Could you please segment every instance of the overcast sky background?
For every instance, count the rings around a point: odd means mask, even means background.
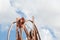
[[[36,17],[35,18],[35,22],[39,31],[40,35],[41,35],[41,39],[44,40],[60,40],[60,0],[0,0],[0,40],[5,40],[7,36],[7,32],[9,27],[11,23],[11,22],[16,21],[14,20],[18,17],[22,17],[20,16],[23,15],[25,18],[30,19],[31,19],[32,16]],[[15,29],[14,27],[11,33],[12,35],[11,36],[11,40],[14,40],[15,38]],[[25,35],[24,33],[23,35]],[[12,37],[13,35],[13,39]],[[22,14],[22,13],[23,13],[24,14]],[[24,38],[25,40],[25,37]]]

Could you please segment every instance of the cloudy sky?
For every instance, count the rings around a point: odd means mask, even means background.
[[[28,19],[31,19],[32,16],[36,17],[35,18],[35,22],[37,26],[39,32],[42,40],[60,40],[60,0],[0,0],[0,40],[5,40],[7,37],[7,32],[10,25],[13,21],[16,21],[14,20],[18,17],[22,17],[22,16]],[[15,28],[13,28],[12,32],[11,30],[11,38],[9,39],[14,40],[15,39]],[[14,37],[12,38],[13,35]],[[24,37],[25,40],[25,35]],[[24,35],[26,34],[22,34]]]

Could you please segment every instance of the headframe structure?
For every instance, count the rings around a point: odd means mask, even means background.
[[[22,18],[16,18],[16,21],[12,23],[8,31],[7,40],[10,40],[10,32],[13,27],[12,25],[16,23],[16,40],[23,40],[22,35],[22,28],[24,30],[26,34],[26,38],[28,39],[25,40],[41,40],[41,38],[39,34],[38,30],[34,22],[34,17],[32,17],[32,20],[25,20],[23,16]],[[29,33],[24,23],[27,22],[28,22],[28,21],[32,23],[33,24],[33,28]],[[20,34],[18,30],[18,29],[20,29]]]

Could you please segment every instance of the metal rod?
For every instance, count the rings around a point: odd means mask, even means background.
[[[10,26],[8,30],[7,39],[8,40],[10,40],[10,31],[12,30],[13,26],[14,23],[17,23],[15,22],[13,22]]]

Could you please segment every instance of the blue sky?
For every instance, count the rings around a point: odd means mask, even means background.
[[[16,18],[18,17],[22,17],[22,16],[26,18],[27,19],[31,19],[33,15],[35,18],[35,23],[41,36],[41,39],[44,40],[60,40],[60,10],[59,12],[60,8],[60,0],[0,0],[0,40],[6,40],[7,36],[7,32],[12,22],[15,21]],[[13,29],[11,32],[11,36],[10,40],[15,40],[15,25]],[[25,33],[23,33],[23,36],[24,40],[25,40]],[[13,37],[13,38],[12,39],[12,37]]]

